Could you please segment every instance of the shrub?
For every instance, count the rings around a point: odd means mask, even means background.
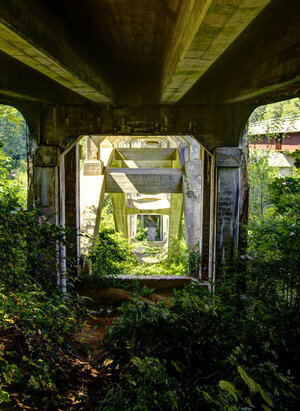
[[[21,392],[21,401],[27,400],[31,405],[36,404],[44,409],[51,405],[64,405],[64,390],[69,389],[72,382],[71,374],[73,369],[72,358],[77,354],[73,344],[71,336],[80,325],[80,321],[85,315],[85,310],[79,306],[77,301],[69,295],[61,295],[58,289],[51,296],[36,286],[23,285],[26,291],[8,292],[3,287],[0,291],[0,333],[1,337],[0,352],[0,404],[1,402],[1,389],[5,392]],[[9,400],[8,395],[4,399]]]
[[[133,249],[131,244],[121,233],[116,233],[113,229],[102,227],[99,232],[97,242],[94,248],[90,253],[89,258],[92,264],[92,271],[95,276],[100,277],[111,276],[126,273],[126,267],[137,262],[137,261],[133,253]]]
[[[109,354],[99,363],[100,369],[111,375],[110,383],[105,392],[99,392],[99,401],[104,401],[103,409],[110,410],[125,409],[148,410],[163,410],[232,409],[259,406],[272,407],[269,403],[271,397],[276,405],[276,409],[294,409],[299,400],[298,388],[287,374],[284,362],[288,355],[295,355],[286,345],[284,350],[280,349],[280,330],[275,329],[278,324],[271,326],[272,311],[275,305],[264,308],[264,301],[259,301],[249,295],[232,295],[222,300],[218,295],[212,296],[202,286],[198,285],[176,293],[170,307],[154,306],[139,301],[121,306],[123,314],[110,330],[105,340],[105,348]],[[245,374],[261,387],[257,392],[249,391],[249,386],[245,382]],[[276,314],[283,313],[279,306]],[[242,377],[239,367],[245,371]],[[295,333],[299,339],[299,328]]]

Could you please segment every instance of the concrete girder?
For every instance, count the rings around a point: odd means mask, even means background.
[[[189,10],[192,13],[189,15],[186,10],[182,25],[187,25],[186,31],[180,30],[180,36],[175,29],[172,46],[164,68],[162,89],[163,87],[163,92],[161,101],[165,104],[171,104],[177,102],[199,79],[208,69],[224,52],[271,0],[240,0],[236,2],[228,1],[223,1],[221,6],[218,0],[201,1],[194,2],[194,7]],[[183,12],[184,6],[181,9]]]
[[[154,209],[156,210],[150,209],[149,210],[145,209],[142,210],[138,209],[126,208],[126,211],[127,215],[167,215],[168,217],[169,213],[169,209]]]
[[[147,160],[149,161],[144,161],[122,160],[121,163],[121,168],[139,168],[143,169],[150,168],[172,168],[172,161],[164,160],[166,161],[153,161]]]
[[[163,209],[169,209],[170,207],[170,203],[167,198],[166,200],[164,193],[163,195],[159,194],[160,195],[140,195],[139,197],[133,198],[128,198],[126,201],[126,207],[129,209],[134,209],[143,212],[143,210],[154,210],[152,211]],[[148,212],[144,212],[145,215]]]
[[[105,191],[108,193],[143,193],[148,194],[171,193],[182,193],[182,170],[178,169],[151,169],[109,168],[106,171],[106,176]]]
[[[197,83],[194,87],[187,92],[180,101],[181,105],[208,104],[235,104],[241,107],[245,104],[251,106],[252,111],[258,106],[300,96],[300,62],[299,55],[300,33],[298,25],[300,17],[300,8],[298,2],[289,2],[288,6],[280,0],[272,0],[269,4],[248,28],[239,36],[227,52],[222,55]]]
[[[134,135],[138,136],[145,135],[155,135],[159,136],[170,135],[191,135],[209,150],[219,146],[238,146],[240,137],[252,108],[248,107],[241,111],[234,106],[151,106],[128,107],[76,106],[67,106],[51,107],[45,106],[42,121],[42,143],[47,144],[56,144],[63,148],[70,144],[70,136],[91,135],[114,135],[118,136]]]
[[[111,90],[104,78],[99,76],[99,70],[95,71],[90,67],[93,65],[86,63],[82,47],[79,53],[78,46],[81,42],[80,38],[72,39],[72,44],[65,27],[40,4],[33,9],[27,6],[25,2],[20,2],[13,0],[9,8],[3,1],[0,5],[0,49],[9,55],[71,90],[94,102],[100,103],[109,103],[111,100]],[[59,41],[53,42],[53,37],[59,37]],[[55,34],[50,30],[56,30]]]
[[[174,160],[176,159],[176,148],[171,149],[159,148],[118,148],[116,151],[116,156],[115,158],[119,160],[148,161]]]
[[[6,54],[0,51],[0,97],[2,105],[6,103],[17,107],[16,102],[23,101],[32,103],[57,104],[84,104],[86,99],[67,89],[56,82],[18,61]]]

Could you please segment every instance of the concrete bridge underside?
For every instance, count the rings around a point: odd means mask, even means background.
[[[40,0],[9,0],[0,3],[0,103],[12,105],[19,109],[26,119],[30,130],[30,202],[41,201],[48,205],[48,212],[57,212],[56,221],[70,227],[80,227],[78,207],[80,195],[78,187],[79,160],[78,146],[74,143],[82,136],[113,136],[117,139],[138,136],[192,136],[205,148],[202,154],[193,153],[195,164],[184,169],[191,174],[191,190],[202,198],[203,208],[201,214],[202,254],[214,249],[212,265],[229,264],[243,246],[239,236],[247,215],[247,162],[245,125],[250,114],[256,106],[300,95],[300,32],[298,26],[300,18],[300,4],[296,1],[268,0],[127,0],[123,1],[101,0],[54,0],[47,2]],[[78,248],[76,244],[64,251],[71,256],[78,257]],[[215,234],[210,236],[211,224]],[[200,209],[193,218],[199,218]],[[190,227],[195,226],[191,218]]]

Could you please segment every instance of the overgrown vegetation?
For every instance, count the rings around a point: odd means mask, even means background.
[[[299,346],[300,330],[299,298],[300,294],[300,244],[299,179],[290,177],[283,179],[270,179],[265,193],[266,197],[262,213],[254,200],[249,226],[249,248],[247,254],[241,257],[246,261],[246,272],[234,275],[218,286],[213,296],[199,284],[176,293],[168,306],[156,306],[140,301],[122,306],[122,315],[104,340],[107,355],[99,361],[99,368],[109,374],[108,385],[98,391],[98,401],[105,410],[149,410],[196,410],[200,409],[241,410],[255,409],[272,410],[298,409],[300,402]]]
[[[123,274],[140,275],[189,275],[189,259],[187,247],[184,237],[173,241],[171,246],[168,251],[165,245],[158,245],[147,240],[147,232],[141,224],[138,218],[139,226],[137,242],[131,241],[119,233],[115,231],[114,225],[111,199],[109,194],[105,194],[101,217],[100,230],[95,247],[90,253],[89,258],[91,262],[92,274],[99,279],[101,279],[108,284],[117,275]],[[146,262],[148,258],[151,262]]]
[[[56,283],[65,275],[62,269],[58,255],[60,245],[65,244],[66,230],[53,224],[44,216],[42,206],[31,209],[24,209],[22,202],[22,191],[9,174],[12,161],[0,146],[0,316],[0,408],[5,409],[4,403],[9,403],[8,408],[11,409],[11,401],[23,407],[24,402],[34,409],[60,409],[65,405],[67,409],[83,395],[80,389],[74,390],[74,380],[79,379],[77,388],[82,386],[83,370],[77,363],[81,358],[79,342],[74,338],[75,332],[81,327],[82,321],[86,316],[86,310],[71,292],[63,295]]]
[[[60,245],[65,242],[66,232],[43,217],[42,208],[26,209],[20,204],[17,183],[9,177],[9,159],[0,147],[0,409],[21,408],[63,410],[221,410],[298,410],[300,402],[300,306],[300,225],[299,198],[300,180],[297,176],[276,180],[265,159],[258,158],[254,164],[250,158],[251,208],[248,230],[248,250],[243,257],[245,272],[229,275],[227,280],[216,287],[216,293],[212,295],[200,282],[174,293],[172,298],[163,303],[145,299],[152,290],[135,288],[131,302],[122,305],[117,319],[102,343],[103,349],[95,360],[91,351],[83,346],[78,337],[79,330],[87,329],[88,312],[72,289],[72,278],[68,278],[68,292],[64,294],[55,285],[65,274],[56,257]],[[132,252],[132,245],[114,232],[110,203],[106,200],[104,211],[105,220],[96,247],[91,255],[94,277],[101,281],[127,270],[145,272],[147,267],[138,263]],[[183,246],[177,243],[170,257],[153,266],[155,270],[175,272],[189,266]],[[93,381],[91,377],[92,367],[98,376]]]
[[[300,98],[292,99],[262,106],[258,107],[252,114],[250,118],[250,122],[263,121],[272,119],[277,120],[280,124],[280,118],[288,116],[299,116],[300,110]]]

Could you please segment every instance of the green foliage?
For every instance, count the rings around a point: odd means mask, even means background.
[[[128,274],[141,275],[180,275],[180,276],[189,274],[189,257],[186,244],[184,240],[173,240],[171,247],[167,251],[166,246],[149,244],[147,240],[141,244],[135,244],[135,246],[142,249],[143,255],[150,258],[150,262],[141,262],[130,267]]]
[[[0,346],[0,401],[10,401],[7,392],[21,392],[23,401],[27,400],[31,405],[35,404],[46,409],[48,405],[56,406],[65,402],[62,398],[64,391],[70,386],[72,370],[70,360],[76,353],[70,336],[78,329],[81,320],[85,314],[85,310],[80,308],[77,302],[69,295],[61,295],[58,290],[50,295],[37,286],[29,286],[23,283],[25,291],[9,292],[4,287],[0,291],[0,311],[1,315],[0,326],[1,341]]]
[[[268,186],[270,204],[263,216],[259,219],[250,214],[248,230],[248,254],[244,257],[248,259],[247,266],[248,271],[251,275],[251,288],[261,295],[265,294],[266,298],[272,299],[295,309],[299,308],[300,298],[300,257],[299,253],[300,245],[300,212],[299,208],[300,198],[300,179],[289,177],[280,179],[275,178]]]
[[[35,282],[46,285],[52,285],[56,284],[57,275],[61,273],[61,268],[58,257],[59,248],[57,244],[64,244],[65,240],[66,230],[60,227],[50,223],[48,219],[44,217],[42,208],[36,208],[29,211],[18,206],[17,200],[14,196],[10,197],[6,195],[0,199],[0,279],[2,283],[15,289],[23,286],[23,282],[27,282],[31,283]]]
[[[112,209],[112,206],[111,195],[106,193],[104,196],[101,214],[101,218],[100,225],[101,229],[103,228],[114,229],[115,225],[114,224]]]
[[[26,161],[27,152],[26,149],[26,138],[27,128],[26,123],[23,117],[19,111],[14,108],[10,106],[0,105],[0,142],[3,146],[5,154],[11,158],[12,165],[13,169],[22,168],[24,172],[24,161]]]
[[[300,110],[300,98],[292,99],[258,107],[251,115],[250,122],[262,121],[272,119],[279,119],[286,116],[299,116]]]
[[[250,219],[260,218],[263,216],[270,204],[269,195],[269,190],[268,186],[273,180],[276,174],[276,170],[268,165],[269,152],[261,150],[254,149],[249,152],[249,173],[250,195],[250,211],[249,209]]]
[[[19,164],[20,168],[14,172],[14,177],[10,177],[10,173],[12,172],[12,159],[6,155],[1,142],[0,143],[0,197],[14,197],[18,203],[20,203],[25,208],[27,204],[27,175],[25,162],[20,160]]]
[[[235,278],[226,286],[231,288],[230,299],[224,295],[210,295],[200,283],[176,294],[168,307],[151,305],[137,300],[134,304],[125,303],[122,307],[122,315],[110,330],[105,339],[105,348],[107,355],[99,361],[100,370],[104,371],[111,376],[106,389],[98,392],[99,401],[105,410],[179,410],[218,409],[223,410],[246,409],[261,407],[266,410],[276,406],[277,410],[294,409],[299,401],[299,388],[285,371],[293,364],[295,352],[287,345],[282,348],[282,341],[285,337],[281,323],[272,324],[274,305],[267,300],[259,299],[250,292],[242,296],[234,293]],[[294,326],[295,333],[292,338],[292,344],[297,343],[299,336],[299,315],[290,326]],[[275,313],[286,319],[290,316],[281,308]]]
[[[300,216],[300,178],[286,177],[284,178],[276,178],[269,184],[270,198],[270,202],[274,204],[277,210],[281,213],[289,211]]]
[[[136,262],[131,243],[120,233],[115,232],[113,229],[102,227],[99,232],[97,242],[89,257],[92,264],[92,270],[93,274],[99,277],[113,276],[119,274],[123,274],[127,272],[127,266],[133,264]]]
[[[0,148],[0,173],[1,177],[0,194],[0,403],[11,401],[10,393],[19,392],[21,401],[26,401],[32,406],[36,405],[40,408],[46,409],[63,405],[66,400],[65,390],[72,386],[72,373],[75,369],[72,358],[79,353],[73,346],[72,334],[80,327],[81,320],[86,314],[85,310],[71,294],[62,294],[59,288],[53,287],[57,281],[57,276],[63,275],[58,258],[59,244],[65,244],[66,230],[53,224],[44,216],[42,206],[31,210],[22,208],[19,202],[19,190],[15,187],[15,182],[9,179],[9,159]]]
[[[136,240],[139,241],[147,241],[147,228],[144,227],[140,218],[137,218],[137,229]]]

